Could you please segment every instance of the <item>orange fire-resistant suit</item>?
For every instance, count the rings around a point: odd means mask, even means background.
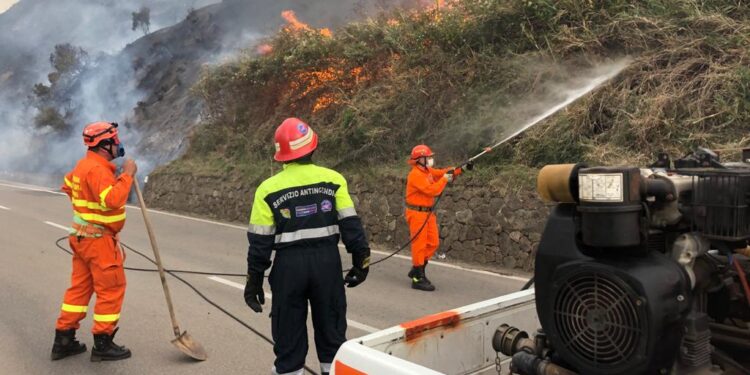
[[[432,257],[439,245],[439,234],[436,216],[431,213],[435,198],[441,194],[448,182],[443,176],[452,169],[444,169],[426,168],[419,165],[414,165],[407,178],[406,195],[406,209],[405,216],[410,232],[410,238],[414,238],[411,244],[413,266],[419,267]],[[461,174],[461,168],[456,168],[454,176]]]
[[[79,329],[80,322],[86,315],[91,296],[95,292],[97,296],[94,311],[92,333],[97,334],[112,334],[119,319],[126,286],[126,280],[123,266],[124,256],[118,241],[118,234],[125,224],[125,205],[134,179],[125,173],[115,178],[115,166],[103,157],[89,150],[86,155],[69,174],[65,176],[62,189],[71,199],[74,216],[74,220],[69,241],[73,252],[71,286],[66,292],[56,326],[57,330]]]

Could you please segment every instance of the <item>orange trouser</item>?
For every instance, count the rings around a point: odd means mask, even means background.
[[[78,238],[72,235],[69,240],[73,253],[71,285],[65,294],[60,316],[57,321],[56,329],[61,330],[76,329],[80,327],[80,322],[86,315],[91,296],[95,292],[97,296],[94,311],[92,333],[97,334],[112,334],[118,322],[126,288],[126,280],[123,266],[124,254],[116,240],[111,235],[106,235],[100,238]]]
[[[421,266],[433,256],[439,245],[439,235],[437,221],[435,215],[428,212],[423,212],[407,209],[406,212],[406,219],[409,226],[410,234],[410,238],[414,238],[411,244],[412,262],[415,267]],[[419,232],[423,225],[425,227]],[[428,222],[425,224],[425,219]]]

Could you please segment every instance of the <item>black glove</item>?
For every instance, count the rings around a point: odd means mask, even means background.
[[[465,171],[469,171],[473,170],[474,166],[474,165],[473,161],[469,161],[461,166],[460,168]]]
[[[370,255],[369,248],[366,253],[360,254],[352,254],[352,261],[353,265],[351,270],[347,274],[344,279],[345,284],[350,288],[356,287],[360,284],[365,281],[369,272]]]
[[[261,313],[263,311],[262,306],[265,302],[265,298],[263,288],[263,274],[249,273],[244,291],[244,298],[246,303],[251,309],[257,313]]]

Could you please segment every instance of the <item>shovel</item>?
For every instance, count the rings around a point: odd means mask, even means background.
[[[205,350],[201,344],[196,341],[185,331],[182,334],[176,319],[175,313],[165,275],[164,267],[163,267],[155,236],[147,214],[147,210],[137,179],[134,183],[136,193],[155,258],[169,311],[175,338],[170,342],[186,355],[202,362],[208,358]]]

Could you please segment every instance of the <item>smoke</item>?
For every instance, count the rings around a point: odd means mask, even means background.
[[[58,175],[72,166],[85,152],[79,136],[84,124],[99,120],[123,122],[133,114],[133,108],[147,93],[139,88],[132,62],[122,51],[129,44],[144,36],[139,30],[133,31],[131,13],[146,5],[151,9],[151,30],[157,30],[185,18],[189,9],[214,3],[219,0],[180,1],[176,0],[144,0],[137,3],[111,0],[23,0],[0,16],[0,175],[15,172],[44,175]],[[56,44],[68,43],[86,50],[91,59],[89,63],[66,93],[67,102],[61,112],[69,111],[74,115],[66,120],[74,128],[64,134],[56,134],[50,129],[38,129],[33,124],[37,110],[31,106],[32,86],[37,83],[49,84],[47,77],[52,70],[49,57]],[[139,143],[142,135],[134,126],[125,126],[121,139],[131,146]]]
[[[225,62],[239,50],[254,47],[257,40],[278,30],[283,23],[281,12],[287,9],[294,10],[301,19],[317,28],[338,26],[355,16],[350,0],[331,0],[316,2],[301,0],[282,0],[274,2],[258,0],[143,0],[136,2],[109,0],[22,0],[0,16],[0,174],[19,173],[58,176],[71,168],[86,151],[79,136],[85,124],[96,121],[114,121],[120,123],[121,136],[129,156],[135,156],[141,173],[147,173],[153,168],[178,156],[185,147],[190,130],[200,122],[200,105],[188,92],[198,78],[203,65]],[[34,119],[38,112],[32,105],[32,86],[37,83],[49,84],[48,75],[52,70],[49,57],[55,45],[64,43],[83,48],[89,55],[89,63],[65,88],[64,103],[56,103],[59,110],[70,115],[65,121],[73,127],[65,133],[34,127]],[[151,32],[145,38],[140,30],[133,31],[131,14],[143,6],[151,8]],[[359,0],[362,14],[370,13],[380,0]]]

